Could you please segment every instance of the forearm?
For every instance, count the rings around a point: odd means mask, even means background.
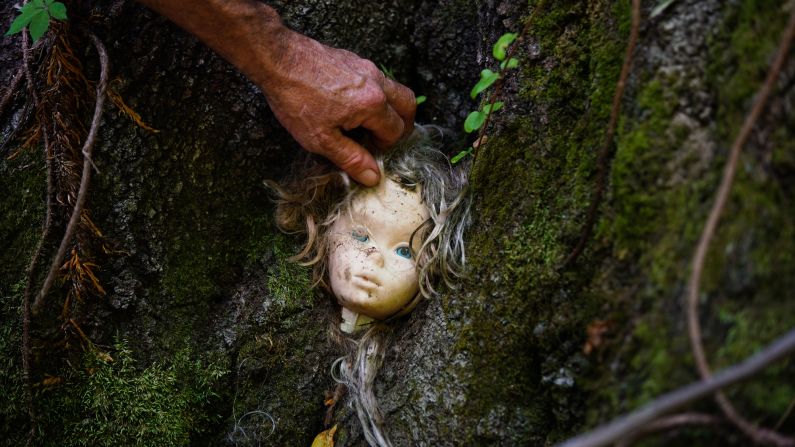
[[[287,41],[293,33],[284,26],[278,14],[273,8],[254,0],[200,0],[188,2],[181,0],[137,0],[162,15],[195,36],[236,67],[251,80],[262,88],[268,79],[275,74],[277,65],[287,50]]]

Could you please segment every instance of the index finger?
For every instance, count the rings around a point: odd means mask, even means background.
[[[404,121],[404,135],[408,134],[413,130],[414,120],[417,108],[415,95],[411,89],[393,80],[386,78],[384,84],[383,89],[388,103]]]
[[[348,173],[354,180],[368,187],[376,186],[380,179],[380,170],[372,154],[359,144],[347,137],[338,130],[333,132],[325,138],[325,145],[313,151],[324,156],[344,171]]]

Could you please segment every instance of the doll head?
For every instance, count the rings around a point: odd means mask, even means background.
[[[315,281],[335,296],[345,315],[356,314],[362,320],[387,320],[409,313],[422,297],[430,297],[435,293],[434,282],[440,278],[448,283],[461,272],[464,260],[463,231],[468,220],[468,205],[462,197],[466,179],[462,172],[453,168],[445,155],[435,148],[431,135],[437,129],[418,126],[412,135],[399,143],[389,153],[377,157],[383,174],[381,184],[368,189],[349,181],[347,175],[330,166],[316,163],[305,166],[301,178],[281,186],[269,183],[278,193],[277,222],[284,231],[303,233],[307,236],[303,249],[294,257],[313,267]]]
[[[329,229],[328,277],[331,290],[340,305],[351,312],[378,320],[385,320],[408,308],[418,295],[419,288],[415,257],[421,247],[424,224],[429,217],[428,209],[422,202],[418,185],[405,185],[387,178],[375,187],[365,189],[358,193]]]
[[[400,142],[387,154],[377,157],[383,175],[381,183],[375,187],[365,188],[349,181],[347,175],[330,165],[310,160],[291,182],[281,185],[267,182],[277,193],[277,223],[283,231],[305,234],[306,241],[301,251],[293,258],[313,267],[314,281],[334,296],[342,311],[342,325],[332,330],[332,337],[346,352],[335,362],[331,372],[335,380],[346,385],[367,441],[370,445],[391,446],[374,391],[374,382],[383,361],[393,324],[367,324],[373,321],[390,321],[411,311],[422,297],[435,295],[434,283],[441,279],[453,288],[452,280],[460,275],[465,260],[463,234],[469,220],[469,201],[464,192],[466,181],[463,169],[453,169],[445,155],[435,148],[431,133],[440,133],[436,128],[417,126],[413,134]],[[367,330],[353,336],[344,336],[340,331],[351,334],[366,326]]]

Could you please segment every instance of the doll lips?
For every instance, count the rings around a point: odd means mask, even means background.
[[[354,275],[351,280],[353,284],[362,288],[369,290],[378,288],[381,285],[379,284],[369,277],[365,275]]]

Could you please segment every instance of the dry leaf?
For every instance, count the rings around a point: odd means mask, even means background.
[[[337,429],[337,425],[335,425],[330,429],[326,430],[318,434],[311,445],[311,447],[334,447],[334,436]]]

